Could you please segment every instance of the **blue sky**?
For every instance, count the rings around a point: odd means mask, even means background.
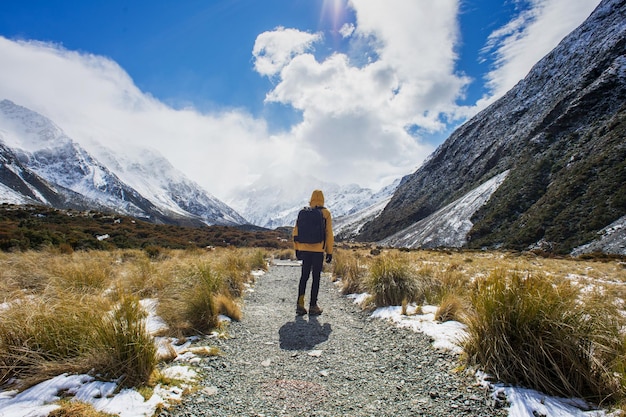
[[[317,0],[121,1],[3,0],[0,4],[0,99],[7,98],[48,116],[78,142],[99,142],[114,148],[130,144],[155,148],[171,160],[174,165],[215,195],[226,200],[235,188],[260,181],[268,170],[310,174],[326,182],[354,183],[375,188],[414,170],[458,125],[507,91],[528,72],[531,66],[588,16],[600,0]]]

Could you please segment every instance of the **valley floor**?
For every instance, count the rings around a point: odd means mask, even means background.
[[[405,415],[490,416],[507,415],[507,409],[495,409],[491,390],[481,387],[470,372],[458,372],[458,358],[452,353],[435,349],[430,338],[422,333],[400,328],[388,321],[373,318],[337,290],[327,277],[322,277],[319,302],[325,313],[317,317],[295,317],[295,302],[300,269],[297,263],[285,262],[270,268],[269,272],[258,278],[253,290],[246,295],[243,321],[230,324],[229,338],[210,341],[223,351],[224,355],[203,359],[200,365],[204,375],[200,390],[184,398],[182,405],[161,412],[160,416],[300,416],[394,416]]]

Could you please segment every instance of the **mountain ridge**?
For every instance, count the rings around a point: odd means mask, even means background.
[[[556,48],[534,66],[526,77],[502,97],[459,127],[413,174],[406,176],[381,214],[363,227],[358,240],[379,241],[412,225],[466,194],[492,177],[507,170],[511,172],[485,205],[472,214],[472,228],[467,236],[467,247],[500,247],[521,250],[538,247],[563,254],[595,238],[599,231],[626,214],[626,167],[622,164],[626,157],[624,148],[626,80],[626,0],[604,0],[584,23],[567,36]],[[594,172],[603,174],[601,179],[594,177]]]
[[[153,175],[155,170],[143,161],[123,163],[111,150],[108,156],[108,166],[102,163],[75,141],[67,136],[60,127],[44,116],[7,100],[1,100],[0,105],[0,180],[4,184],[2,200],[19,201],[19,194],[25,198],[24,203],[51,205],[58,208],[91,209],[129,215],[158,223],[198,226],[209,225],[239,225],[248,223],[243,217],[178,172],[160,155],[152,156],[153,166],[163,170],[162,175]],[[145,186],[143,195],[127,182],[142,182]],[[129,179],[134,177],[137,181],[123,181],[117,172]],[[135,163],[138,172],[128,169]],[[116,168],[117,173],[111,170],[111,166]]]

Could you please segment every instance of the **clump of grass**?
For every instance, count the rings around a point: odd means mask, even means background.
[[[470,282],[468,276],[463,272],[452,266],[438,272],[435,277],[439,284],[435,295],[433,293],[433,300],[428,300],[434,304],[440,304],[447,295],[455,295],[461,298],[466,298]]]
[[[342,250],[336,249],[333,254],[333,261],[331,271],[334,279],[345,279],[347,274],[348,266],[348,261],[353,258]]]
[[[365,291],[365,280],[367,276],[367,267],[364,263],[362,257],[353,254],[346,259],[345,264],[345,271],[342,280],[342,288],[341,290],[343,294],[350,294],[361,293]]]
[[[218,323],[218,309],[215,301],[215,297],[220,291],[224,284],[221,276],[208,265],[198,265],[195,283],[194,284],[185,298],[185,307],[183,311],[184,317],[194,331],[205,333],[217,327]]]
[[[397,306],[401,305],[404,299],[410,302],[417,301],[420,291],[420,287],[416,277],[415,273],[406,259],[399,256],[389,255],[385,254],[374,259],[370,267],[369,275],[366,280],[366,287],[373,296],[373,300],[376,306],[388,306],[392,305]]]
[[[609,303],[590,303],[580,298],[578,289],[565,280],[555,284],[541,275],[522,275],[518,273],[506,273],[501,270],[494,272],[485,279],[476,281],[471,293],[472,313],[467,320],[469,334],[463,346],[469,363],[480,367],[502,381],[523,385],[549,394],[570,397],[580,397],[599,402],[609,399],[618,399],[624,397],[624,385],[620,382],[624,375],[624,358],[626,347],[623,336],[619,333],[623,320]]]
[[[59,300],[47,297],[34,297],[13,302],[3,312],[0,324],[0,385],[13,378],[28,380],[27,385],[44,380],[48,377],[56,375],[62,366],[66,370],[87,371],[91,368],[81,360],[89,353],[89,338],[102,310],[106,311],[107,306],[97,299],[72,297],[70,293],[63,299]]]
[[[246,258],[246,262],[249,270],[260,270],[267,271],[268,267],[266,257],[267,259],[267,255],[265,251],[258,249],[248,254]]]
[[[135,298],[123,297],[120,305],[112,310],[104,298],[89,296],[78,297],[70,293],[59,299],[39,297],[15,302],[3,313],[3,319],[0,323],[0,384],[12,378],[22,379],[25,385],[30,385],[63,372],[95,372],[115,379],[122,378],[126,385],[135,385],[144,382],[156,363],[154,342],[145,329],[145,313]]]
[[[156,365],[156,349],[153,339],[148,333],[145,324],[146,313],[140,304],[138,298],[130,295],[123,295],[120,299],[119,305],[115,307],[111,313],[103,315],[95,329],[91,343],[92,347],[92,353],[97,356],[92,359],[98,364],[100,373],[113,379],[121,380],[122,384],[126,386],[136,386],[147,382]]]
[[[236,321],[240,321],[242,317],[241,309],[234,300],[226,295],[222,294],[215,295],[215,302],[216,306],[218,312]]]
[[[87,292],[100,292],[109,285],[112,277],[112,269],[110,261],[107,257],[94,252],[88,255],[82,254],[69,257],[58,258],[52,263],[51,270],[51,278],[50,283],[55,287],[62,291]]]
[[[3,294],[7,294],[10,291],[19,291],[26,290],[30,292],[37,293],[43,291],[48,283],[49,275],[47,267],[55,257],[50,252],[43,252],[27,251],[20,254],[0,252],[0,286],[4,289]]]
[[[283,260],[295,260],[295,251],[291,249],[282,249],[284,250],[275,251],[272,256],[276,259]]]
[[[115,415],[99,411],[98,411],[90,404],[83,402],[63,399],[58,402],[59,407],[48,414],[49,417],[114,417]]]
[[[233,297],[241,297],[245,288],[245,284],[252,281],[251,269],[245,258],[237,251],[230,251],[221,262],[219,268],[225,284],[226,288]]]
[[[462,321],[461,315],[463,311],[463,303],[462,299],[458,296],[453,294],[448,294],[443,297],[437,310],[435,314],[435,319],[440,322],[453,321]]]

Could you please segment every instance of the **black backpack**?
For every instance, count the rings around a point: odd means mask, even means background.
[[[312,208],[310,207],[306,207],[299,211],[297,221],[298,235],[293,239],[300,243],[319,243],[325,241],[325,220],[323,216],[321,207]]]

